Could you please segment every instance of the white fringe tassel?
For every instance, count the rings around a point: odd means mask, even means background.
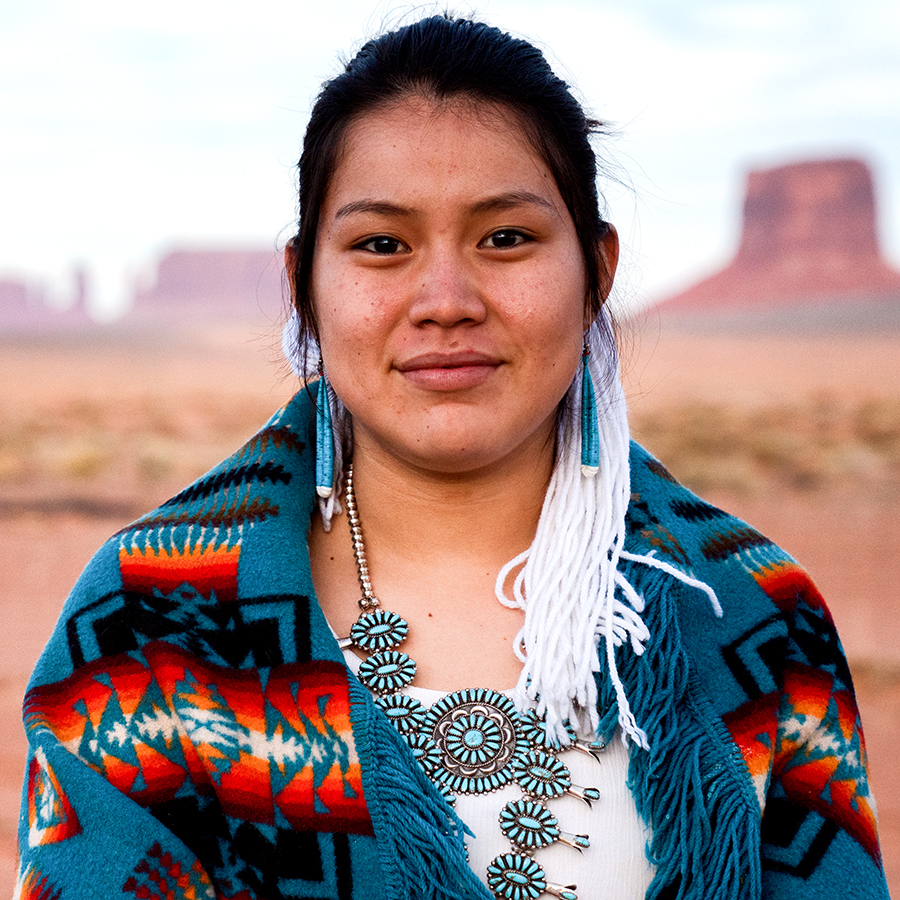
[[[597,399],[601,454],[599,471],[594,477],[583,477],[580,462],[580,425],[581,371],[569,391],[569,414],[559,426],[557,460],[531,547],[504,566],[496,580],[496,595],[503,604],[525,611],[525,620],[516,642],[516,651],[524,666],[513,696],[519,709],[534,706],[546,719],[549,732],[565,743],[564,722],[569,721],[584,733],[594,734],[599,724],[595,675],[601,665],[596,651],[596,637],[605,637],[606,665],[616,696],[622,737],[648,750],[648,738],[634,718],[616,666],[615,649],[627,642],[636,655],[642,654],[650,634],[641,616],[645,603],[618,568],[622,558],[650,565],[708,593],[718,616],[722,611],[712,589],[674,567],[651,557],[624,552],[625,517],[630,497],[629,443],[626,403],[620,379],[617,353],[603,340],[596,320],[589,332],[589,363]],[[520,565],[510,599],[503,590],[508,576]]]

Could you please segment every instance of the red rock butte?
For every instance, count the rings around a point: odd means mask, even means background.
[[[145,320],[174,322],[199,319],[210,321],[232,320],[245,321],[262,317],[274,322],[280,318],[286,305],[283,299],[284,289],[282,284],[283,268],[281,254],[272,249],[264,250],[245,248],[175,248],[162,257],[158,264],[154,284],[147,290],[137,292],[130,316]]]
[[[75,291],[69,298],[69,307],[61,309],[47,304],[45,296],[46,290],[44,285],[36,282],[28,282],[12,277],[0,277],[0,336],[35,334],[54,329],[61,330],[88,326],[90,322],[85,306],[85,272],[79,269],[74,273]]]
[[[884,263],[878,246],[874,189],[871,173],[865,162],[854,158],[802,162],[749,173],[743,212],[743,229],[739,247],[733,261],[725,268],[659,305],[660,314],[772,311],[854,301],[862,306],[900,304],[900,274]]]

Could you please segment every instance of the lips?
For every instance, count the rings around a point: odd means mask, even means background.
[[[448,391],[453,390],[461,390],[477,386],[487,381],[502,364],[502,360],[490,354],[471,351],[464,352],[436,352],[421,354],[397,364],[395,368],[411,383],[424,389]]]
[[[469,351],[470,352],[437,352],[422,354],[396,366],[402,372],[440,368],[449,369],[473,366],[498,366],[501,360],[489,354]]]

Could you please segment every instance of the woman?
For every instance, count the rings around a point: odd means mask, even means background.
[[[485,898],[591,898],[886,897],[851,682],[825,607],[802,571],[765,538],[685,491],[641,448],[630,448],[606,300],[616,268],[618,237],[599,215],[590,121],[535,48],[481,24],[438,15],[369,42],[317,99],[300,160],[300,228],[285,252],[295,313],[285,345],[308,385],[239,453],[103,547],[78,583],[32,681],[24,712],[31,742],[18,896]]]

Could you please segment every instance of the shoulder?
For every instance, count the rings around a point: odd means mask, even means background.
[[[35,673],[33,682],[56,680],[93,661],[138,649],[149,640],[187,633],[199,616],[207,617],[221,604],[251,595],[248,605],[258,596],[295,596],[312,593],[304,568],[298,565],[314,500],[309,397],[302,390],[238,450],[167,501],[111,536],[88,563],[66,602],[54,634]]]
[[[755,598],[779,608],[794,605],[801,595],[816,592],[808,575],[789,554],[749,524],[704,500],[679,483],[658,460],[633,441],[630,458],[632,492],[627,515],[627,542],[645,553],[652,552],[722,591],[721,603],[733,606],[734,592],[740,592],[746,601]]]
[[[657,548],[684,560],[689,556],[710,561],[726,558],[730,555],[764,547],[773,548],[773,543],[746,523],[725,511],[705,501],[677,481],[660,461],[633,441],[630,454],[631,498],[628,513],[630,536],[650,540],[656,546],[664,535],[670,535],[671,546]],[[788,560],[784,551],[776,550],[774,554]],[[650,534],[655,530],[659,531],[658,535]]]
[[[169,541],[176,544],[181,533],[191,526],[209,529],[206,543],[234,542],[235,530],[239,536],[244,527],[277,515],[280,509],[297,491],[297,483],[306,481],[311,467],[310,399],[302,389],[238,450],[158,507],[124,528],[117,536],[125,541],[138,535],[148,540],[161,530],[168,531]]]
[[[736,708],[749,699],[781,690],[788,658],[811,655],[810,646],[828,646],[828,665],[843,672],[846,667],[828,607],[807,572],[779,546],[742,520],[710,504],[679,484],[658,460],[634,443],[631,454],[632,495],[628,511],[626,547],[634,552],[652,554],[713,588],[724,612],[721,617],[713,616],[704,593],[684,587],[678,607],[678,624],[694,670],[721,712]]]

